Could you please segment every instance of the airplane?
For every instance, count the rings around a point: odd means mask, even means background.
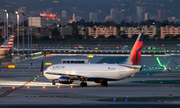
[[[43,69],[43,60],[41,64],[41,68],[40,72],[48,79],[52,81],[52,85],[55,85],[55,81],[57,80],[62,84],[72,84],[74,80],[79,80],[81,81],[80,86],[82,87],[86,87],[87,85],[86,81],[93,81],[96,83],[101,83],[101,86],[108,86],[108,81],[116,81],[130,77],[133,77],[136,73],[140,72],[142,68],[140,64],[141,53],[142,49],[141,48],[143,44],[143,33],[140,33],[134,45],[128,58],[124,61],[118,64],[55,64],[48,67],[47,68],[44,72]]]
[[[0,50],[5,50],[12,51],[13,43],[15,35],[15,34],[11,35],[10,35],[6,41],[0,46]]]

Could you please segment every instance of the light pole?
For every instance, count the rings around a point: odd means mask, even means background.
[[[17,24],[18,28],[17,35],[17,46],[18,52],[17,53],[19,56],[19,12],[16,11],[17,17]]]
[[[7,10],[3,9],[4,13],[5,11],[4,16],[4,44],[5,42],[4,46],[6,47],[6,42],[5,44],[6,39],[5,26],[5,14]]]
[[[29,57],[29,20],[30,18],[28,16],[28,59]]]
[[[13,17],[14,13],[15,12],[11,11],[12,15],[11,24],[12,22],[12,35],[14,33],[13,24]]]
[[[31,55],[32,53],[32,29],[33,31],[32,22],[32,15],[31,18]]]
[[[12,15],[12,35],[14,35],[14,31],[13,22],[13,17],[14,13],[15,12],[11,11]],[[13,38],[13,42],[12,51],[14,57],[14,40]],[[15,37],[14,36],[14,38],[15,38]]]
[[[24,18],[25,14],[23,13],[22,12],[23,18],[23,56],[24,54]]]
[[[6,13],[7,19],[7,40],[8,38],[8,15],[9,13],[7,9]],[[8,53],[8,40],[7,42],[7,55]]]
[[[6,44],[5,40],[6,42],[6,38],[5,33],[6,35],[5,31],[6,27],[5,29],[5,20],[7,17],[7,40],[8,38],[8,12],[9,14],[8,10],[4,9],[2,10],[6,13],[3,15],[7,14],[6,15],[6,17],[4,16],[5,18],[4,19],[4,38],[5,46],[5,50],[6,48],[8,53],[8,40]]]

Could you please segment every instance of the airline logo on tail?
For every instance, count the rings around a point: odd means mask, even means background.
[[[6,50],[11,51],[13,46],[13,42],[15,35],[15,34],[11,35],[10,35],[6,41],[0,46],[0,50]]]
[[[143,50],[141,48],[143,44],[143,37],[144,37],[143,33],[140,33],[133,47],[129,57],[123,62],[122,61],[123,65],[125,62],[125,64],[136,65],[140,65],[141,51]]]
[[[131,60],[132,64],[133,65],[140,65],[140,61],[142,49],[141,48],[143,44],[143,33],[139,34],[139,35],[135,43],[131,52],[131,56],[130,54],[132,61]]]

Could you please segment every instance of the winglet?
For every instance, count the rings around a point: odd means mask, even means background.
[[[172,59],[171,57],[164,68],[165,72],[167,69],[167,71],[172,72],[171,70],[167,68],[169,66],[170,62]]]

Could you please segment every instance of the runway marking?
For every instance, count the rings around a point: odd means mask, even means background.
[[[0,89],[12,89],[12,87],[0,87]]]
[[[55,98],[54,97],[60,98],[59,97],[63,98],[67,98],[69,96],[64,95],[66,96],[58,96],[60,95],[56,96],[54,96],[50,95],[52,96],[44,95],[29,95],[24,97],[35,98],[39,98],[37,97],[41,98],[44,97],[42,98],[49,97],[47,98],[51,97]]]
[[[25,83],[21,86],[16,88],[14,87],[12,87],[12,90],[9,90],[4,93],[0,96],[0,98],[6,97],[8,95],[12,92],[16,90],[18,90],[22,88],[28,84],[28,83],[32,83],[30,82],[34,80],[34,76],[33,78]]]
[[[12,92],[14,90],[9,90],[7,91],[3,94],[0,96],[0,98],[2,98],[6,96]]]

